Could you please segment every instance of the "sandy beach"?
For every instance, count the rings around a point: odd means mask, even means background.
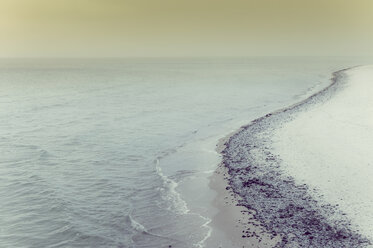
[[[372,98],[373,88],[373,66],[363,66],[346,71],[346,83],[340,93],[324,104],[301,114],[295,119],[277,130],[274,139],[276,154],[280,154],[285,170],[300,183],[304,183],[315,190],[312,195],[316,199],[321,202],[327,202],[335,206],[346,215],[351,222],[352,228],[366,237],[373,241],[373,185],[372,181],[373,169],[372,165],[373,157],[371,151],[373,147],[373,102]]]
[[[155,1],[111,0],[106,1],[92,0],[0,0],[0,31],[2,35],[0,55],[0,248],[86,247],[107,248],[350,248],[373,247],[373,58],[373,0],[315,0],[311,1],[281,0],[264,1],[254,0],[159,0]]]
[[[229,174],[227,169],[222,162],[212,176],[211,175],[210,187],[218,193],[213,203],[214,206],[220,210],[210,224],[214,230],[219,230],[227,236],[227,240],[231,242],[228,244],[214,244],[208,243],[206,247],[214,247],[211,245],[218,245],[218,247],[258,247],[262,248],[273,247],[280,241],[280,236],[273,236],[271,233],[267,232],[259,222],[254,219],[255,211],[248,209],[244,206],[238,204],[242,200],[240,196],[234,193],[228,183]],[[231,136],[238,132],[242,131],[242,128],[220,140],[217,146],[217,152],[221,153],[226,147],[225,145]],[[215,240],[213,236],[210,240]]]
[[[372,146],[371,138],[373,123],[370,114],[373,104],[369,97],[372,91],[373,68],[366,66],[341,70],[334,73],[329,86],[297,104],[271,113],[250,123],[220,142],[217,149],[221,151],[224,160],[211,180],[211,187],[220,192],[216,200],[216,205],[221,211],[212,222],[228,233],[242,247],[370,247],[372,235],[371,211],[373,202],[370,195],[373,191],[369,176],[372,175],[369,150]]]

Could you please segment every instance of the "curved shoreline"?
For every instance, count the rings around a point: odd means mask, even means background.
[[[334,72],[330,84],[324,89],[293,105],[270,113],[253,121],[226,138],[220,145],[224,145],[220,151],[223,157],[222,162],[223,171],[227,170],[228,189],[233,192],[238,204],[248,209],[253,218],[248,220],[243,237],[249,240],[255,239],[260,243],[263,239],[277,241],[269,247],[364,247],[371,242],[350,228],[350,222],[336,206],[321,203],[311,197],[308,185],[297,185],[291,177],[287,175],[281,170],[279,158],[272,154],[270,138],[277,127],[295,118],[296,114],[314,106],[325,102],[342,89],[345,82],[345,72],[353,67]],[[260,234],[257,227],[259,221],[263,229]],[[268,247],[268,244],[264,245],[259,247]]]

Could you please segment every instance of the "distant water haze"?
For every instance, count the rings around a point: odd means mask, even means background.
[[[186,59],[78,60],[0,60],[0,247],[168,247],[218,247],[221,243],[230,248],[230,239],[223,235],[213,235],[221,239],[209,239],[212,232],[219,232],[208,225],[218,210],[211,205],[216,193],[209,188],[209,179],[220,160],[214,149],[218,139],[253,119],[302,99],[309,94],[328,84],[331,72],[358,63],[357,61],[321,58],[306,59],[272,58],[249,58],[245,59]]]

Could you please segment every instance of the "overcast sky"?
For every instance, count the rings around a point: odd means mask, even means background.
[[[134,57],[210,56],[307,55],[373,55],[373,0],[193,0],[0,0],[0,57]]]

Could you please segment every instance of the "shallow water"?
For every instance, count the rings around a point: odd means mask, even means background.
[[[328,80],[332,71],[355,64],[349,59],[327,59],[252,58],[248,59],[153,59],[99,60],[0,60],[0,247],[169,247],[203,247],[213,229],[207,224],[218,210],[209,205],[215,194],[208,186],[210,176],[219,161],[219,157],[214,150],[217,140],[243,124],[268,112],[293,103],[328,84]],[[229,240],[223,238],[208,242],[229,246]]]

